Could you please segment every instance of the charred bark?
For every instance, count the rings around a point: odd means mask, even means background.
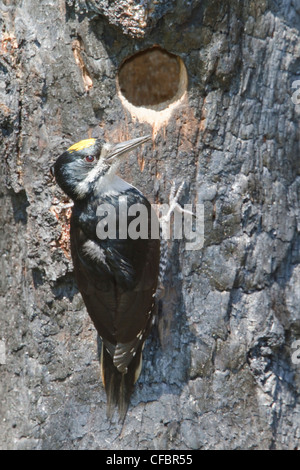
[[[300,79],[300,10],[296,1],[176,0],[152,3],[125,0],[120,2],[9,0],[0,2],[2,40],[0,46],[1,201],[0,368],[0,447],[12,449],[292,449],[298,447],[300,411],[298,393],[300,377],[296,340],[300,337],[300,239],[299,100],[296,81]],[[115,141],[153,133],[153,150],[138,150],[120,170],[123,177],[142,190],[152,203],[166,203],[172,182],[186,182],[182,203],[204,204],[204,248],[187,251],[184,239],[171,243],[165,296],[161,303],[158,322],[145,348],[143,369],[121,435],[117,421],[110,425],[105,416],[105,394],[100,380],[96,335],[74,281],[68,243],[68,211],[58,208],[63,195],[49,175],[50,164],[72,143],[92,136]],[[132,84],[133,74],[123,67],[120,87],[119,74],[123,63],[137,53],[151,50],[155,44],[172,56],[165,72],[161,56],[152,61],[151,78],[157,89],[148,85],[143,93],[153,101],[136,110],[124,96],[124,87],[144,86],[147,77],[142,67],[149,67],[149,56],[134,64],[134,74],[142,81]],[[165,95],[159,95],[167,81],[169,85]]]

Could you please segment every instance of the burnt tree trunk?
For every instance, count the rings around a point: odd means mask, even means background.
[[[299,134],[300,98],[295,81],[300,80],[300,8],[298,0],[237,0],[142,2],[127,0],[119,2],[71,0],[5,0],[0,3],[1,42],[0,47],[1,200],[0,367],[0,448],[9,449],[297,449],[300,425],[300,367],[296,341],[300,336],[300,206]],[[50,165],[70,144],[93,135],[115,142],[151,133],[154,141],[130,156],[119,172],[155,203],[167,203],[171,184],[186,181],[181,203],[204,204],[204,247],[187,251],[185,239],[171,242],[165,296],[160,305],[159,319],[146,345],[142,373],[135,390],[122,433],[116,419],[111,425],[106,418],[106,399],[100,378],[96,333],[74,282],[68,242],[68,211],[60,208],[59,201],[67,201],[49,174]]]

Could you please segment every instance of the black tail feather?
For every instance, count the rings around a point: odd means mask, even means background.
[[[114,413],[115,408],[118,408],[119,418],[123,422],[126,416],[130,400],[134,387],[134,385],[140,375],[142,348],[140,347],[131,362],[128,366],[128,370],[126,374],[119,372],[113,363],[112,357],[102,343],[101,364],[102,377],[107,397],[107,417],[111,420]]]

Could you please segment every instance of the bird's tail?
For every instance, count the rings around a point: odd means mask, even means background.
[[[128,366],[126,373],[120,373],[113,363],[113,359],[102,343],[101,360],[101,374],[107,397],[107,415],[110,420],[112,418],[115,408],[118,408],[120,421],[124,421],[127,411],[131,395],[133,391],[135,382],[137,381],[141,371],[142,355],[142,348],[138,348],[136,354]]]

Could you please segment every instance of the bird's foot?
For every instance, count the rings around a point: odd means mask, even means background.
[[[169,197],[169,208],[166,214],[161,217],[161,221],[163,225],[163,223],[167,223],[170,221],[171,215],[174,211],[178,211],[180,213],[186,213],[196,217],[196,214],[195,214],[191,211],[183,208],[178,202],[179,199],[182,193],[185,183],[186,182],[182,182],[176,192],[176,185],[173,181]]]

